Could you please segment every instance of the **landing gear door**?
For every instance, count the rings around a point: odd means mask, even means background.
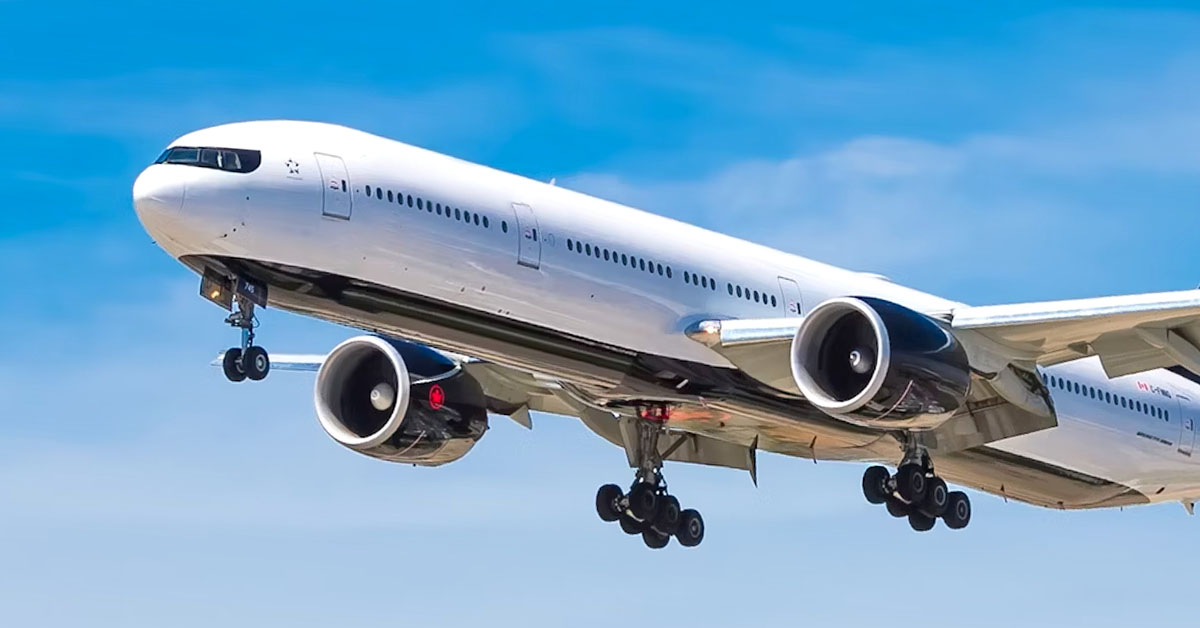
[[[351,217],[352,203],[352,197],[348,173],[343,160],[339,157],[332,155],[320,153],[314,153],[322,178],[323,200],[322,211],[324,216],[347,220]]]
[[[1195,439],[1195,433],[1196,427],[1195,423],[1196,417],[1194,409],[1191,401],[1188,397],[1176,396],[1179,403],[1181,431],[1178,444],[1178,452],[1186,456],[1192,456]]]
[[[530,206],[520,203],[513,203],[512,206],[516,217],[519,242],[518,257],[518,264],[536,269],[540,268],[541,244],[541,236],[535,214]]]
[[[779,283],[783,299],[785,310],[785,316],[790,317],[798,317],[803,315],[800,289],[797,283],[793,280],[783,277],[779,277]]]

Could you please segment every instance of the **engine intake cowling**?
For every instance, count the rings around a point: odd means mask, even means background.
[[[374,336],[359,336],[344,341],[331,351],[318,371],[314,395],[318,420],[328,435],[348,448],[378,459],[430,466],[435,466],[459,459],[471,449],[487,429],[486,398],[479,383],[457,364],[429,347],[405,341]]]
[[[795,383],[808,401],[831,416],[861,425],[903,429],[936,427],[966,404],[971,372],[965,351],[951,331],[939,321],[894,303],[876,298],[832,298],[819,305],[808,314],[795,335],[791,349],[791,366]]]

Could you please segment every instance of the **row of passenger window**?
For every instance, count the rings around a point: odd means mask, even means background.
[[[569,251],[582,255],[599,259],[672,279],[674,274],[671,266],[619,252],[603,247],[581,242],[568,238],[567,247]],[[776,296],[728,283],[727,288],[730,295],[776,308],[778,302]],[[691,285],[715,291],[717,286],[716,280],[705,275],[684,271],[682,280]]]
[[[490,228],[490,221],[488,216],[475,212],[471,212],[437,202],[390,190],[366,185],[364,190],[367,197],[374,195],[376,199],[392,202],[425,211],[429,213],[454,219],[467,224],[471,224],[485,228]],[[502,220],[500,224],[502,232],[507,233],[508,229],[507,221]]]
[[[730,283],[726,285],[729,294],[747,300],[777,308],[777,299],[775,295],[770,295],[765,291],[761,292]]]
[[[579,254],[593,257],[650,273],[672,278],[673,272],[671,267],[647,259],[629,255],[598,246],[594,246],[589,243],[583,243],[567,238],[567,249]]]
[[[1093,387],[1066,380],[1060,377],[1049,375],[1044,375],[1045,380],[1050,387],[1055,388],[1124,408],[1166,421],[1170,419],[1169,411],[1157,406],[1137,400],[1118,395]]]
[[[694,286],[709,289],[715,292],[716,288],[716,281],[706,276],[684,271],[683,278],[685,282]]]

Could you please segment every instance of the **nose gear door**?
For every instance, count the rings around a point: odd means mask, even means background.
[[[314,153],[321,175],[323,183],[322,188],[323,199],[322,212],[324,216],[347,220],[351,217],[352,205],[352,197],[348,172],[343,160],[339,157],[332,155],[320,153]]]
[[[531,207],[521,203],[513,203],[512,207],[516,217],[519,243],[518,254],[518,264],[535,269],[540,268],[541,244],[541,238],[536,217]]]

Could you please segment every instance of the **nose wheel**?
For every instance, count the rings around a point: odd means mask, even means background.
[[[260,381],[270,373],[270,360],[268,352],[263,348],[254,344],[255,332],[257,325],[255,314],[256,304],[252,297],[241,294],[240,290],[245,280],[239,280],[239,291],[234,300],[235,307],[232,312],[225,320],[226,324],[241,330],[242,340],[241,346],[226,350],[222,362],[223,371],[227,379],[232,382],[240,382],[245,380]],[[254,295],[265,294],[265,289],[257,287],[251,291]]]
[[[927,457],[922,461],[901,463],[894,475],[882,466],[870,466],[864,473],[862,483],[864,495],[869,503],[886,506],[888,513],[897,518],[906,518],[913,530],[923,532],[932,529],[939,518],[951,529],[963,529],[970,523],[971,507],[969,497],[961,491],[949,491],[945,481],[935,474]]]

